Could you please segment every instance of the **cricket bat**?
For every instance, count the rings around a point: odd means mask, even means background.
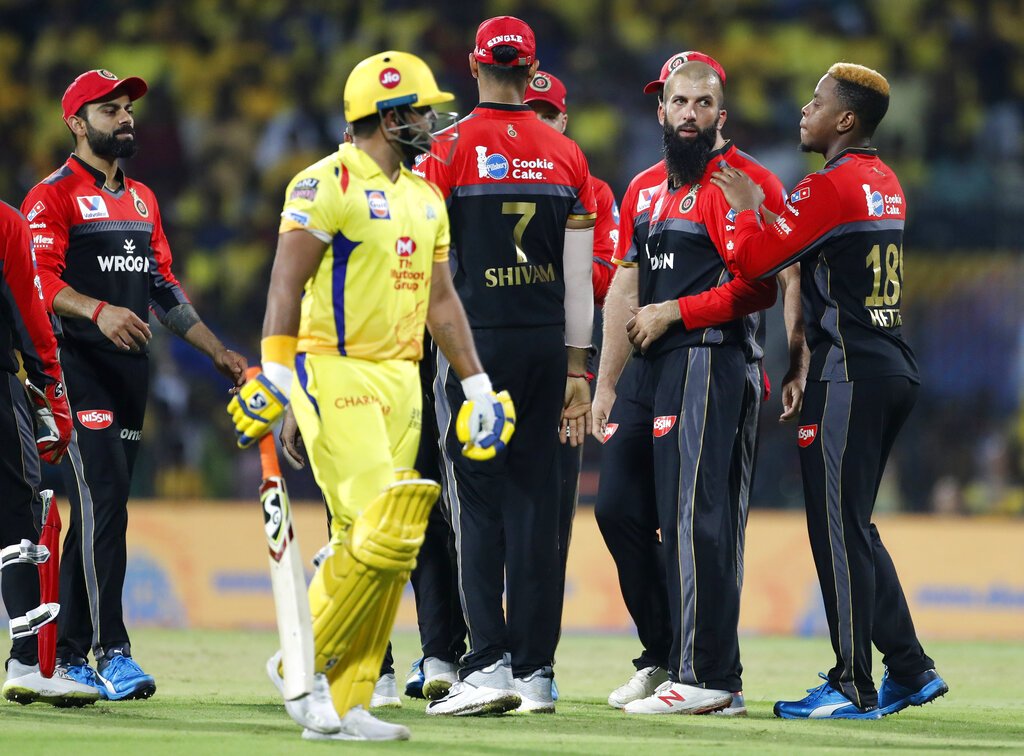
[[[294,700],[312,692],[314,675],[314,652],[312,622],[302,559],[294,532],[290,504],[284,479],[281,475],[273,434],[268,434],[259,440],[259,446],[263,480],[259,489],[264,518],[265,535],[269,549],[269,566],[279,634],[281,645],[285,700]],[[249,372],[250,379],[259,372],[258,368]]]
[[[41,604],[58,603],[59,591],[59,566],[60,536],[62,524],[52,489],[40,491],[42,503],[42,527],[40,545],[47,547],[49,554],[48,560],[38,566]],[[51,621],[41,627],[37,634],[38,656],[40,672],[43,677],[52,678],[55,665],[57,623]]]

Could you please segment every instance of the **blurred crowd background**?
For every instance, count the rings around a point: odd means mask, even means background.
[[[788,187],[821,162],[796,150],[799,110],[828,66],[839,59],[863,63],[884,72],[892,86],[892,103],[875,141],[884,159],[896,169],[908,196],[904,329],[918,355],[924,377],[919,403],[897,446],[878,504],[883,510],[1024,514],[1024,154],[1024,2],[1017,0],[487,0],[478,2],[219,0],[0,0],[0,125],[7,145],[0,153],[0,197],[17,206],[29,188],[64,162],[73,144],[60,116],[59,97],[77,74],[98,66],[147,79],[151,91],[136,107],[139,153],[125,168],[156,191],[175,258],[175,269],[204,319],[233,346],[255,360],[284,185],[295,172],[334,149],[344,129],[341,104],[344,81],[356,61],[384,49],[404,49],[428,60],[442,86],[458,94],[454,109],[466,114],[477,101],[467,62],[477,23],[490,15],[519,15],[536,30],[541,67],[563,78],[569,90],[570,132],[619,197],[632,176],[661,157],[655,98],[640,92],[670,54],[698,48],[720,59],[728,74],[726,135],[777,173]],[[248,497],[257,478],[255,454],[239,454],[223,409],[227,387],[199,353],[155,328],[152,390],[134,493],[147,497]],[[754,506],[801,507],[794,427],[777,425],[778,399],[773,397],[764,410]],[[778,387],[786,367],[781,319],[773,314],[768,369]],[[587,448],[583,500],[595,490],[600,450]],[[309,476],[297,476],[292,485],[299,495],[317,495]]]

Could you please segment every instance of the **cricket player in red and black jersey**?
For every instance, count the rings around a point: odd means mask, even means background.
[[[481,103],[459,125],[458,143],[437,149],[433,158],[419,163],[425,176],[439,186],[448,203],[452,228],[454,281],[463,303],[486,370],[507,387],[519,410],[516,434],[501,458],[484,465],[461,456],[450,409],[462,403],[461,387],[445,361],[439,360],[436,388],[438,425],[442,438],[445,489],[456,539],[460,593],[471,645],[456,683],[445,698],[428,705],[427,714],[471,714],[512,709],[552,711],[552,666],[560,619],[558,528],[559,455],[556,429],[577,446],[588,432],[590,397],[585,372],[592,334],[593,299],[591,275],[595,205],[587,161],[576,144],[539,121],[523,100],[527,84],[537,71],[535,36],[529,26],[515,17],[497,17],[482,23],[469,64],[479,86]],[[507,619],[502,609],[502,595],[507,584]]]
[[[36,274],[29,227],[21,213],[0,201],[0,383],[0,532],[0,565],[3,600],[11,620],[12,647],[6,666],[3,697],[25,704],[35,701],[79,705],[93,702],[100,696],[94,687],[78,683],[60,671],[46,678],[40,672],[36,631],[57,618],[58,604],[40,604],[40,581],[37,566],[49,560],[49,553],[39,546],[40,528],[32,510],[39,502],[40,460],[56,465],[64,455],[71,438],[72,420],[52,327],[44,308]],[[15,350],[19,352],[28,378],[24,387],[17,376],[19,368]]]
[[[64,165],[32,189],[21,205],[33,231],[44,304],[57,318],[56,332],[71,403],[75,410],[73,437],[62,470],[71,506],[71,519],[64,545],[60,587],[62,607],[58,623],[58,661],[75,680],[98,687],[102,697],[114,700],[149,697],[155,690],[155,682],[133,661],[122,611],[122,594],[126,565],[127,504],[132,470],[140,444],[149,381],[148,344],[151,337],[147,313],[151,310],[168,329],[208,355],[217,369],[237,386],[244,382],[246,361],[224,346],[200,319],[171,270],[171,254],[155,196],[145,185],[125,176],[117,161],[136,152],[133,103],[147,92],[147,84],[136,76],[122,79],[103,69],[84,72],[68,87],[62,99],[63,117],[75,140],[75,150]],[[98,676],[86,662],[90,649],[97,663]]]
[[[643,650],[633,661],[637,674],[609,695],[609,704],[619,708],[650,695],[667,680],[672,633],[666,583],[665,563],[655,494],[654,449],[659,437],[656,428],[652,430],[651,389],[645,380],[648,362],[637,352],[629,359],[630,344],[626,336],[626,325],[635,310],[640,282],[654,275],[632,261],[644,260],[655,195],[667,177],[666,162],[660,162],[633,178],[624,198],[617,261],[619,265],[605,309],[605,342],[595,403],[595,434],[603,443],[600,485],[596,513],[602,535],[615,561],[624,600],[637,627]],[[736,573],[742,587],[744,534],[754,462],[760,404],[768,382],[762,384],[763,326],[758,299],[749,297],[749,283],[726,276],[722,283],[661,305],[660,311],[679,312],[687,329],[715,328],[742,317],[747,365],[742,407],[729,470],[730,516],[734,517]],[[790,368],[783,382],[784,422],[799,410],[805,366],[797,271],[790,271],[778,281],[783,294],[787,336],[792,344]],[[686,51],[668,58],[658,79],[649,83],[643,91],[659,93],[659,121],[665,125],[665,105],[660,98],[665,81],[678,66],[691,61],[706,64],[724,86],[726,72],[718,62],[702,52]],[[713,195],[704,194],[703,201],[682,216],[710,226],[706,236],[715,246],[719,260],[731,230],[727,209],[702,215]],[[751,160],[719,136],[715,153],[732,162]],[[781,185],[773,175],[757,167],[777,206],[784,200]],[[737,716],[747,713],[741,691],[737,688],[724,713]],[[660,307],[652,305],[636,315],[640,321]]]
[[[742,534],[746,519],[736,481],[743,477],[741,449],[748,406],[760,398],[760,349],[743,316],[773,305],[778,291],[774,279],[758,284],[734,276],[724,261],[731,237],[729,206],[707,179],[718,162],[742,164],[755,172],[772,206],[780,207],[785,194],[777,178],[722,138],[721,129],[726,117],[721,73],[705,60],[690,60],[677,66],[665,80],[663,97],[665,156],[668,178],[652,195],[647,242],[634,258],[615,261],[622,265],[636,265],[640,309],[627,324],[626,335],[641,355],[636,372],[635,402],[650,425],[655,499],[665,561],[671,641],[667,662],[668,680],[648,696],[624,705],[627,714],[692,714],[727,709],[742,686],[737,632],[742,571]],[[686,297],[700,294],[707,296],[695,311]],[[728,283],[726,293],[708,291]]]
[[[824,683],[802,700],[776,702],[775,713],[784,718],[877,718],[906,707],[926,703],[949,691],[916,636],[910,612],[892,561],[871,519],[875,498],[893,444],[916,399],[920,379],[914,354],[902,336],[903,246],[906,199],[897,177],[869,145],[889,105],[889,84],[878,72],[855,64],[837,63],[821,78],[809,103],[803,107],[800,125],[801,150],[824,154],[826,167],[797,183],[780,215],[760,217],[761,192],[739,166],[723,166],[712,178],[738,215],[730,260],[743,275],[763,278],[799,260],[811,362],[798,436],[809,535],[836,659]],[[882,652],[887,672],[877,693],[871,674],[872,643]]]

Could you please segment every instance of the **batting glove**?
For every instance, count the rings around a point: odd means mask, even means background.
[[[456,424],[457,439],[463,443],[462,454],[470,459],[480,461],[492,459],[504,449],[514,433],[516,416],[512,399],[506,390],[495,395],[487,374],[481,373],[464,380],[462,386],[467,398],[460,409]]]
[[[228,403],[227,412],[231,415],[237,438],[237,445],[241,448],[247,448],[270,431],[273,425],[281,418],[289,401],[287,393],[267,377],[263,372],[244,384]]]

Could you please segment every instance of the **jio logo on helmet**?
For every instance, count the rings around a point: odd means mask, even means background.
[[[392,67],[390,67],[383,70],[380,75],[380,84],[386,88],[392,89],[398,85],[401,81],[401,75],[399,71]]]

